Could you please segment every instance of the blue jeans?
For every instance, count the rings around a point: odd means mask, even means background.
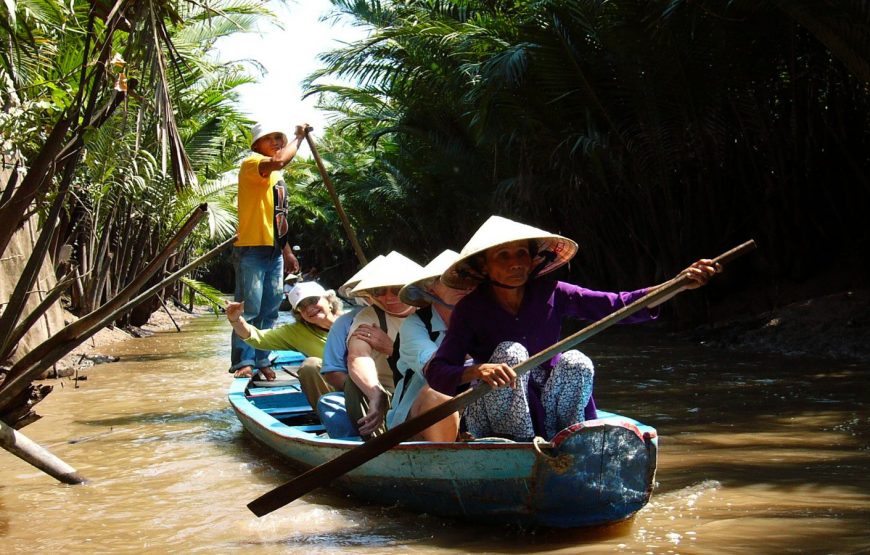
[[[251,325],[262,330],[271,329],[277,319],[282,297],[283,275],[283,257],[280,249],[267,246],[256,246],[252,247],[234,247],[233,256],[235,271],[235,301],[245,301],[243,317]],[[269,355],[270,351],[257,350],[247,344],[233,332],[231,339],[231,372],[246,366],[261,368],[270,367]]]

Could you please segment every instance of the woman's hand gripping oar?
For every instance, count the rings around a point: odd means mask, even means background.
[[[247,506],[257,516],[263,516],[295,500],[316,488],[327,485],[333,480],[358,467],[473,402],[493,389],[487,384],[483,383],[468,390],[418,416],[407,421],[327,462],[315,467],[252,501]],[[691,266],[675,278],[652,290],[645,296],[538,353],[513,369],[517,375],[521,375],[556,355],[571,348],[644,308],[658,305],[684,290],[697,287],[699,281],[691,275]],[[750,240],[712,260],[712,265],[716,267],[723,266],[735,258],[756,248],[755,242]]]

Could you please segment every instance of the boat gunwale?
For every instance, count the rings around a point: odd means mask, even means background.
[[[361,441],[320,437],[312,433],[299,430],[297,426],[289,425],[281,421],[254,404],[250,399],[291,394],[285,390],[270,390],[250,396],[249,390],[250,378],[236,378],[231,386],[228,396],[231,405],[237,413],[246,415],[248,421],[255,424],[265,432],[275,435],[287,440],[317,448],[329,447],[347,450],[363,445]],[[537,451],[533,442],[494,441],[477,440],[479,441],[447,442],[410,441],[397,444],[389,450],[402,452],[431,449],[480,450],[502,449]],[[632,432],[643,441],[657,440],[657,433],[655,428],[640,423],[617,413],[607,413],[613,415],[577,423],[562,430],[549,443],[554,449],[580,429],[604,426],[622,427]],[[642,432],[638,423],[649,429]],[[248,410],[238,401],[242,399]]]

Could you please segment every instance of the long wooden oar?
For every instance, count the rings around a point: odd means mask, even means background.
[[[257,516],[263,516],[289,503],[314,489],[328,484],[333,480],[385,452],[480,398],[493,389],[488,384],[482,383],[468,390],[420,415],[401,424],[326,463],[317,466],[252,501],[247,506]],[[655,305],[682,291],[692,280],[687,275],[683,274],[653,289],[645,296],[538,353],[513,369],[516,374],[520,375],[541,364],[561,352],[565,351],[650,305]],[[756,247],[755,242],[750,240],[714,259],[714,263],[725,264]]]
[[[357,257],[361,265],[366,266],[367,260],[347,217],[342,205],[315,145],[310,133],[314,127],[308,126],[305,130],[305,137],[325,185],[331,197],[350,241]]]

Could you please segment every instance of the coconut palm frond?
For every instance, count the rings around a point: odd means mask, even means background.
[[[226,300],[225,296],[222,292],[206,283],[187,277],[183,277],[179,280],[185,287],[184,295],[182,302],[186,304],[202,305],[209,306],[216,316],[219,316],[223,311]]]

